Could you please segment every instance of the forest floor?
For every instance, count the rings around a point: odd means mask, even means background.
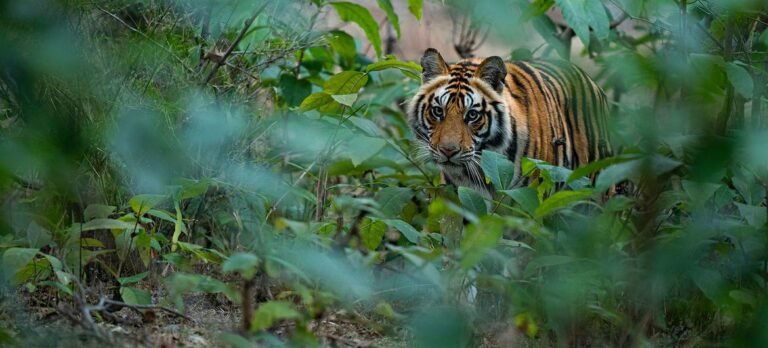
[[[236,331],[241,325],[241,311],[236,305],[222,301],[216,296],[205,294],[184,296],[186,319],[163,311],[154,311],[149,315],[141,315],[126,307],[112,313],[114,319],[97,321],[98,328],[108,335],[116,345],[143,347],[203,347],[232,345],[232,339],[237,340]],[[78,322],[71,320],[53,305],[54,301],[42,301],[38,292],[19,294],[23,299],[14,312],[24,311],[29,314],[21,321],[36,328],[39,337],[28,337],[21,342],[48,346],[54,342],[56,346],[101,346],[93,333],[81,327]],[[406,347],[406,342],[402,333],[393,333],[387,334],[371,329],[371,323],[360,313],[350,313],[344,310],[329,310],[320,318],[309,322],[308,328],[320,342],[322,346],[339,347]],[[277,324],[270,332],[281,338],[287,337],[294,328],[292,324]],[[14,318],[0,308],[0,325],[12,325],[21,318]]]
[[[233,346],[238,342],[247,343],[236,333],[241,324],[241,309],[220,295],[198,294],[184,297],[186,319],[163,311],[154,311],[149,315],[142,315],[126,307],[114,312],[112,320],[96,320],[97,327],[108,336],[114,346],[139,347],[204,347]],[[0,326],[24,325],[31,326],[35,330],[25,330],[28,336],[19,341],[19,346],[102,347],[104,342],[97,339],[94,333],[82,327],[80,323],[66,316],[61,309],[55,305],[56,301],[40,291],[16,293],[22,300],[12,305],[10,310],[0,305]],[[310,321],[308,327],[323,347],[409,347],[407,329],[380,323],[361,312],[351,313],[343,309],[327,310],[321,318]],[[508,325],[485,328],[474,343],[481,347],[503,347],[513,343],[517,346],[530,346],[530,341],[523,339],[517,330]],[[294,329],[293,324],[277,324],[269,332],[281,338],[287,338]],[[12,317],[14,313],[25,312],[24,318]],[[374,327],[381,327],[380,333]]]

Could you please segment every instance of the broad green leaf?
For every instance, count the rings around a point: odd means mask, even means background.
[[[422,69],[420,65],[416,63],[410,62],[404,62],[393,58],[379,61],[366,66],[366,71],[367,73],[389,69],[397,69],[404,72],[410,72],[411,76],[420,74]]]
[[[355,71],[343,71],[334,75],[325,82],[323,87],[325,92],[332,95],[356,94],[368,81],[368,75],[364,73]]]
[[[126,277],[122,277],[118,279],[118,283],[122,285],[127,285],[131,284],[136,283],[144,279],[148,274],[148,272],[143,272],[130,276]]]
[[[473,189],[466,187],[458,187],[458,193],[459,199],[465,209],[476,216],[476,217],[480,217],[487,214],[487,209],[486,202],[478,192]]]
[[[381,39],[378,28],[378,24],[374,18],[366,8],[360,5],[349,2],[331,2],[331,4],[334,8],[342,21],[347,22],[355,22],[364,32],[374,48],[377,56],[382,56]]]
[[[132,287],[120,287],[120,293],[124,303],[131,305],[151,305],[152,301],[151,294],[145,290]]]
[[[608,38],[610,31],[610,21],[601,0],[555,0],[569,26],[571,27],[587,48],[590,42],[590,27],[600,41]]]
[[[697,286],[707,298],[716,303],[726,294],[727,281],[726,281],[719,271],[697,267],[697,269],[693,270],[689,275]]]
[[[232,255],[223,262],[222,267],[222,271],[226,273],[238,272],[245,279],[252,279],[256,274],[259,263],[258,257],[255,254],[239,252]]]
[[[397,219],[385,219],[381,221],[383,221],[389,226],[396,229],[411,243],[418,244],[421,233],[409,224],[401,220]]]
[[[9,248],[3,253],[2,260],[2,273],[12,284],[17,285],[27,281],[24,277],[20,277],[20,274],[24,267],[31,263],[38,252],[38,249],[32,248]]]
[[[129,204],[131,208],[137,216],[141,216],[153,208],[161,202],[167,197],[163,195],[143,194],[132,197],[129,201]]]
[[[409,11],[419,20],[423,19],[422,18],[423,0],[407,0],[408,6]]]
[[[546,255],[544,256],[536,257],[528,263],[524,272],[526,276],[530,276],[536,271],[542,268],[549,267],[558,266],[572,263],[577,261],[577,259],[571,256],[563,255]]]
[[[183,200],[196,197],[201,195],[207,192],[210,185],[210,180],[206,179],[197,180],[185,179],[180,179],[180,184],[182,188],[180,196],[180,199]]]
[[[573,170],[569,177],[568,176],[567,182],[571,182],[580,178],[589,176],[594,173],[612,165],[629,161],[638,158],[635,156],[615,156],[594,161]]]
[[[539,206],[538,194],[536,190],[530,187],[522,187],[511,190],[505,190],[501,192],[509,196],[517,203],[521,206],[523,210],[532,215]]]
[[[542,15],[549,11],[556,2],[553,0],[533,0],[530,4],[525,14],[524,18],[529,19],[533,17],[537,17]]]
[[[738,209],[741,216],[746,220],[749,225],[757,228],[761,228],[765,226],[766,222],[768,222],[768,210],[766,207],[758,206],[753,206],[739,203],[735,203]]]
[[[492,151],[483,151],[481,161],[481,166],[486,177],[488,177],[496,190],[502,190],[507,189],[514,177],[514,163],[509,160],[506,156]]]
[[[359,94],[355,93],[353,94],[335,95],[331,95],[332,98],[337,102],[341,104],[346,106],[351,107],[357,99]]]
[[[379,205],[379,211],[386,217],[398,217],[407,203],[413,196],[413,192],[410,188],[396,187],[388,187],[382,189],[376,193],[375,198]]]
[[[298,79],[292,74],[284,74],[280,76],[278,86],[280,87],[281,93],[288,106],[297,106],[301,104],[303,100],[309,96],[312,92],[312,85],[307,79]]]
[[[384,139],[371,137],[360,135],[356,135],[345,142],[342,150],[344,155],[349,158],[354,166],[357,166],[369,159],[381,151],[385,147],[387,143]]]
[[[99,204],[91,204],[87,206],[84,212],[84,220],[88,221],[95,218],[108,218],[116,210],[116,206],[111,206]]]
[[[592,196],[593,192],[589,189],[583,189],[585,190],[573,191],[560,191],[545,199],[534,212],[534,216],[539,219],[544,217],[560,209],[566,208],[573,203],[584,200]]]
[[[113,219],[95,219],[82,224],[81,231],[99,230],[103,229],[114,230],[119,230],[132,229],[136,227],[136,223],[134,223]]]
[[[368,135],[374,137],[383,137],[384,133],[378,125],[374,122],[369,119],[355,116],[349,116],[348,121],[355,125],[358,128],[364,131]]]
[[[333,30],[328,35],[328,41],[331,46],[336,53],[343,59],[351,63],[355,58],[357,53],[355,42],[353,37],[347,33],[343,31],[339,30]]]
[[[497,246],[501,238],[504,226],[504,221],[494,216],[484,216],[479,220],[466,228],[465,234],[461,241],[460,248],[462,253],[461,264],[463,269],[470,269],[476,265],[487,255],[487,251]]]
[[[319,108],[328,104],[334,102],[334,100],[330,94],[323,92],[318,92],[310,95],[302,101],[299,107],[300,111],[307,111]]]
[[[658,176],[663,175],[679,167],[682,163],[667,157],[659,155],[654,155],[650,157],[639,158],[624,162],[612,165],[606,168],[601,172],[596,181],[595,188],[599,192],[607,189],[611,186],[625,180],[632,179],[636,180],[646,169],[649,173],[647,174]]]
[[[386,14],[388,20],[395,30],[396,36],[399,39],[401,36],[400,26],[399,22],[399,18],[397,14],[394,9],[390,0],[376,0],[379,6]]]
[[[364,246],[370,250],[374,250],[378,247],[381,242],[384,235],[387,229],[387,225],[383,222],[378,220],[374,220],[369,218],[365,218],[360,224],[359,229],[360,236],[362,240]]]
[[[96,239],[92,238],[81,238],[80,241],[80,246],[83,247],[90,247],[105,248],[104,244],[100,241]]]
[[[152,209],[147,212],[147,215],[153,216],[165,221],[173,223],[175,221],[174,217],[171,216],[169,212],[163,210],[157,209]]]
[[[270,301],[265,303],[260,304],[259,307],[253,315],[250,328],[251,332],[255,333],[273,326],[278,320],[298,319],[302,315],[297,311],[292,303],[285,301]]]
[[[41,248],[48,245],[52,242],[52,236],[51,232],[41,226],[33,221],[28,226],[26,235],[29,246],[35,248]]]
[[[743,66],[734,62],[728,62],[725,67],[728,79],[733,86],[737,93],[746,98],[752,98],[754,83],[751,75]]]

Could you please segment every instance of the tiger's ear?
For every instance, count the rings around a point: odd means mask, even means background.
[[[421,59],[422,73],[422,83],[426,83],[438,76],[442,75],[446,75],[450,72],[448,66],[438,51],[433,48],[429,48],[424,53]]]
[[[500,93],[502,91],[504,84],[504,80],[507,74],[506,66],[502,58],[495,56],[487,58],[481,63],[476,72],[475,76],[488,83],[495,91]]]

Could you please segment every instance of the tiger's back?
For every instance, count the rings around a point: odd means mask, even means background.
[[[520,163],[523,157],[530,157],[568,168],[574,168],[610,155],[611,151],[607,128],[608,103],[604,92],[581,69],[567,62],[538,61],[534,62],[504,62],[498,57],[464,60],[452,65],[447,65],[437,51],[431,49],[426,51],[422,61],[424,83],[409,107],[409,120],[414,133],[442,169],[447,181],[460,185],[471,186],[479,189],[490,190],[479,167],[479,157],[484,149],[505,154],[515,165],[515,183],[521,183]]]

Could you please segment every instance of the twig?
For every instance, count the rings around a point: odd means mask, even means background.
[[[215,75],[218,69],[224,64],[226,60],[231,54],[234,49],[245,36],[252,24],[256,18],[264,9],[270,2],[266,2],[257,9],[251,17],[246,20],[242,29],[239,34],[219,60],[216,60],[213,67],[202,84],[208,84]]]
[[[105,310],[106,306],[103,305],[110,305],[126,307],[139,312],[143,309],[158,309],[189,321],[195,323],[195,320],[177,311],[170,308],[159,305],[147,305],[129,304],[119,301],[112,300],[102,297],[100,301],[101,307],[98,306],[93,309]]]

